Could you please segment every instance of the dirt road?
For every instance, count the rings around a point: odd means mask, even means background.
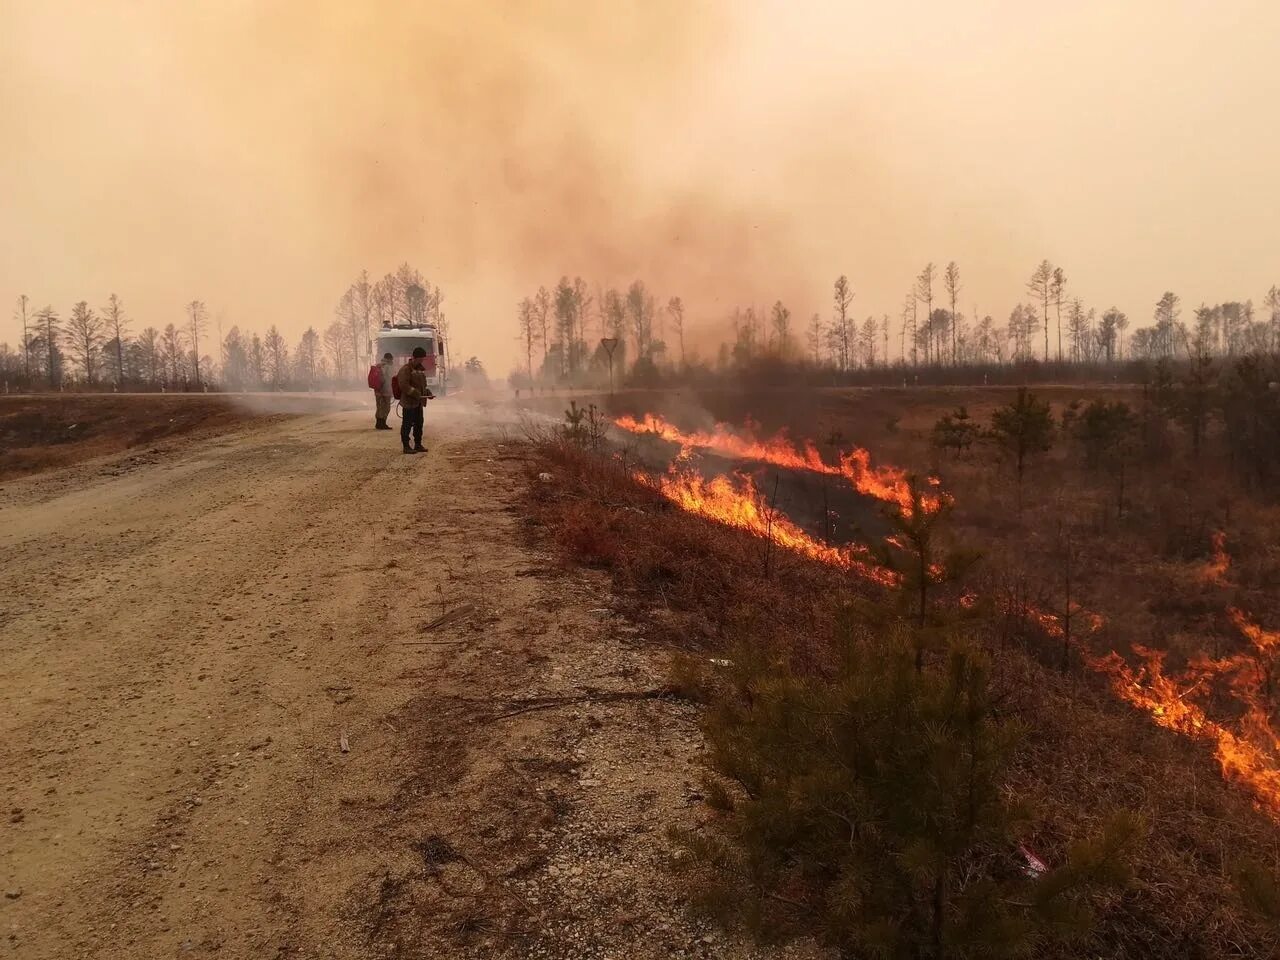
[[[0,954],[26,958],[741,955],[743,951],[684,919],[660,867],[662,830],[694,807],[698,742],[689,708],[665,701],[573,703],[506,716],[531,698],[649,689],[662,683],[663,660],[609,611],[602,582],[562,570],[530,544],[516,500],[523,481],[498,428],[476,409],[455,405],[428,426],[429,456],[403,457],[394,435],[370,432],[365,414],[339,413],[259,426],[197,444],[108,460],[0,486],[0,869]]]

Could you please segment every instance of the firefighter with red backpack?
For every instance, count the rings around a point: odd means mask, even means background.
[[[368,385],[375,393],[375,430],[389,430],[393,429],[388,423],[393,394],[394,358],[391,353],[386,353],[379,364],[371,365],[368,375]]]

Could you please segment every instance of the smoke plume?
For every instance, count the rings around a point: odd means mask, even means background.
[[[840,4],[535,0],[354,3],[343,0],[135,0],[3,0],[0,181],[0,293],[58,306],[119,292],[138,326],[180,322],[183,303],[201,297],[225,325],[278,326],[289,338],[330,321],[335,300],[362,267],[377,276],[408,260],[444,289],[457,352],[479,354],[499,374],[515,361],[514,301],[563,274],[617,286],[642,277],[658,295],[684,298],[692,327],[722,318],[734,304],[787,302],[797,327],[827,305],[831,279],[848,272],[858,292],[856,315],[894,313],[923,262],[957,259],[966,273],[962,310],[1007,315],[1034,264],[1047,257],[1066,266],[1073,292],[1100,307],[1115,301],[1140,323],[1164,289],[1177,288],[1185,302],[1261,295],[1272,267],[1267,192],[1280,155],[1280,135],[1257,108],[1280,92],[1269,60],[1280,8],[1230,0],[1197,18],[1159,0],[1045,10],[1002,1]],[[1186,73],[1202,49],[1233,49],[1231,71]]]

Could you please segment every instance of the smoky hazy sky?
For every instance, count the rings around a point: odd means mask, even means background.
[[[958,260],[964,278],[963,309],[1005,318],[1040,258],[1063,265],[1073,293],[1145,324],[1160,293],[1171,288],[1188,304],[1254,297],[1278,282],[1280,5],[1272,0],[953,0],[538,2],[298,0],[0,0],[0,295],[59,307],[120,293],[137,328],[181,320],[183,302],[201,297],[226,326],[279,327],[290,337],[331,322],[335,300],[362,266],[377,277],[407,259],[444,288],[456,353],[478,354],[502,374],[515,362],[514,302],[564,273],[619,286],[641,276],[662,296],[683,295],[693,323],[718,324],[733,304],[787,302],[800,325],[814,309],[828,314],[831,279],[843,271],[854,281],[857,314],[898,314],[913,277],[926,261]],[[0,317],[0,340],[18,340],[7,310]]]

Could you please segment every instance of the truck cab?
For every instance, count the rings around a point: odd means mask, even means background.
[[[447,366],[445,344],[434,325],[404,323],[400,324],[385,324],[378,329],[371,343],[371,362],[376,363],[387,353],[393,354],[396,370],[409,361],[415,347],[422,347],[427,353],[423,363],[428,388],[437,396],[445,396],[447,392]]]

